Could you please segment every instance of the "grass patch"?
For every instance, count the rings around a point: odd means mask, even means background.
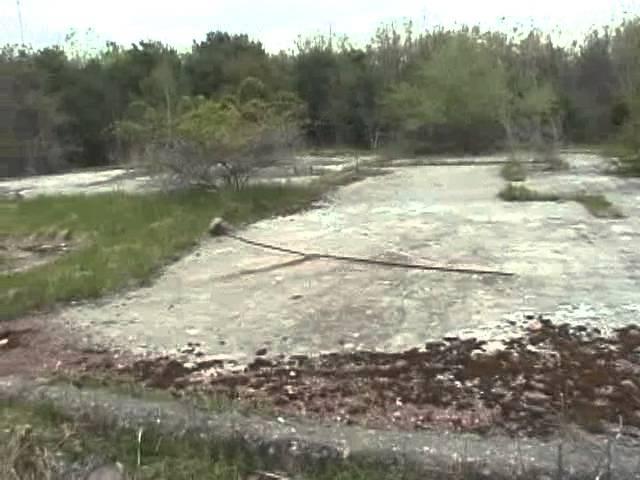
[[[601,218],[608,218],[615,219],[624,218],[624,216],[620,210],[616,207],[603,195],[598,195],[580,194],[573,197],[572,199],[585,207],[594,217]]]
[[[502,200],[512,202],[555,202],[562,201],[565,199],[559,195],[543,193],[533,190],[523,185],[515,185],[510,182],[499,194],[499,196]]]
[[[276,466],[270,456],[248,451],[241,443],[221,443],[187,435],[167,435],[152,429],[145,429],[138,443],[139,430],[114,427],[94,417],[83,421],[75,420],[58,412],[54,406],[46,403],[34,406],[19,405],[12,402],[0,401],[0,478],[33,479],[48,478],[62,457],[67,463],[83,464],[91,458],[100,462],[121,463],[129,477],[137,480],[156,479],[189,479],[232,480],[249,479],[255,471],[274,471]],[[309,465],[287,472],[293,478],[305,478],[311,480],[417,479],[422,478],[406,469],[376,468],[362,464],[342,462],[338,463],[326,462],[321,465]]]
[[[597,218],[619,219],[624,217],[621,211],[614,205],[603,195],[580,194],[572,195],[562,195],[547,193],[542,193],[531,189],[523,185],[515,185],[511,183],[497,195],[503,200],[510,202],[551,202],[574,201],[583,205],[590,214]]]
[[[506,180],[510,182],[521,182],[526,180],[527,176],[527,171],[524,165],[520,161],[514,160],[509,160],[501,169],[501,176]]]
[[[307,206],[321,194],[319,186],[308,188],[289,186],[253,186],[241,191],[158,193],[143,195],[114,193],[86,196],[81,195],[46,197],[20,201],[0,200],[0,237],[30,237],[34,235],[48,235],[52,232],[70,231],[82,246],[60,257],[51,263],[22,272],[0,274],[0,320],[7,320],[34,310],[48,309],[56,303],[95,298],[120,289],[144,284],[164,265],[176,259],[188,249],[193,247],[206,229],[211,218],[219,216],[235,224],[254,221],[274,215],[291,213]]]

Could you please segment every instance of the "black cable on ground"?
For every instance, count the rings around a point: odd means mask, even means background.
[[[383,266],[393,268],[400,268],[416,270],[477,275],[490,275],[506,277],[511,277],[516,275],[512,273],[490,270],[485,270],[466,268],[461,268],[405,263],[348,256],[325,254],[311,253],[307,253],[251,240],[235,234],[227,229],[223,234],[242,243],[263,249],[289,254],[301,256],[307,259],[323,259],[346,262]]]

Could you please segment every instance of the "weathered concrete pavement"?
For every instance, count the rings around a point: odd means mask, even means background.
[[[518,274],[513,278],[423,272],[316,260],[261,273],[239,274],[243,270],[263,268],[296,258],[257,249],[228,238],[206,239],[196,251],[167,268],[154,285],[95,304],[70,307],[63,311],[59,319],[98,342],[121,348],[157,352],[179,348],[190,342],[201,343],[205,353],[250,356],[264,346],[272,353],[313,353],[346,349],[376,349],[395,351],[422,345],[425,340],[455,333],[496,338],[513,328],[508,321],[529,311],[547,312],[555,319],[596,323],[604,330],[637,321],[640,310],[640,254],[636,244],[640,235],[640,189],[637,181],[606,177],[592,170],[593,155],[573,155],[570,159],[574,167],[558,184],[573,189],[571,182],[594,185],[618,205],[628,217],[620,220],[595,219],[578,203],[505,203],[495,197],[504,184],[497,166],[430,166],[395,169],[389,176],[377,177],[340,189],[321,207],[295,215],[260,222],[241,232],[247,238],[304,251],[503,270]],[[557,173],[533,178],[535,188],[558,187]]]

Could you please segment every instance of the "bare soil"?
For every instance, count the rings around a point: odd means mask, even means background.
[[[71,233],[64,231],[60,231],[47,236],[34,236],[26,238],[20,238],[8,237],[0,238],[0,274],[14,273],[28,270],[54,261],[77,246],[77,242],[71,240]]]
[[[215,369],[219,362],[203,362],[187,368],[169,359],[136,362],[131,369],[138,379],[156,386],[223,394],[244,401],[268,405],[280,414],[295,415],[379,428],[421,429],[439,427],[449,430],[487,433],[495,429],[509,433],[524,433],[535,436],[551,435],[570,424],[576,424],[593,433],[604,433],[613,425],[626,427],[626,433],[640,435],[640,327],[632,326],[619,330],[610,338],[601,337],[598,331],[553,324],[543,318],[534,319],[527,336],[507,341],[506,348],[490,352],[491,344],[473,339],[449,338],[440,342],[428,342],[424,348],[398,353],[365,352],[328,354],[313,358],[302,356],[271,358],[259,356],[243,371],[230,373]]]
[[[92,371],[99,368],[103,370],[125,365],[127,361],[132,361],[133,357],[128,354],[97,349],[89,349],[80,347],[81,340],[71,332],[50,323],[45,316],[35,318],[26,318],[0,324],[0,377],[14,375],[29,377],[48,376],[59,372],[70,371]]]
[[[597,330],[553,324],[541,316],[531,320],[526,336],[506,341],[505,349],[494,349],[492,344],[472,339],[449,338],[426,344],[424,348],[397,353],[370,352],[332,353],[315,357],[278,355],[274,357],[260,350],[249,365],[239,365],[232,359],[208,357],[188,363],[172,357],[140,358],[128,353],[84,350],[74,346],[73,334],[53,329],[38,321],[26,320],[11,323],[9,328],[0,329],[0,376],[16,374],[38,376],[65,373],[133,378],[149,387],[169,390],[179,397],[205,393],[213,398],[227,397],[248,405],[260,405],[276,415],[299,416],[332,423],[355,424],[375,428],[410,430],[431,429],[483,433],[525,434],[531,436],[551,436],[574,424],[594,434],[622,430],[625,435],[640,439],[640,327],[630,326],[616,331],[613,336],[603,337]]]

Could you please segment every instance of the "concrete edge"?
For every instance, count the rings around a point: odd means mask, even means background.
[[[46,402],[73,418],[94,419],[102,424],[135,429],[144,427],[172,435],[192,435],[214,442],[238,442],[253,453],[269,456],[269,461],[286,470],[296,469],[314,463],[351,461],[377,465],[383,468],[403,468],[410,472],[424,473],[429,478],[520,479],[640,479],[640,444],[630,439],[580,436],[546,441],[531,439],[516,440],[505,436],[482,436],[456,433],[375,431],[357,427],[320,425],[309,422],[279,418],[275,420],[235,412],[213,413],[195,409],[177,401],[160,402],[122,396],[99,390],[79,389],[69,385],[51,385],[44,381],[27,380],[17,377],[0,378],[0,400],[31,404]]]

